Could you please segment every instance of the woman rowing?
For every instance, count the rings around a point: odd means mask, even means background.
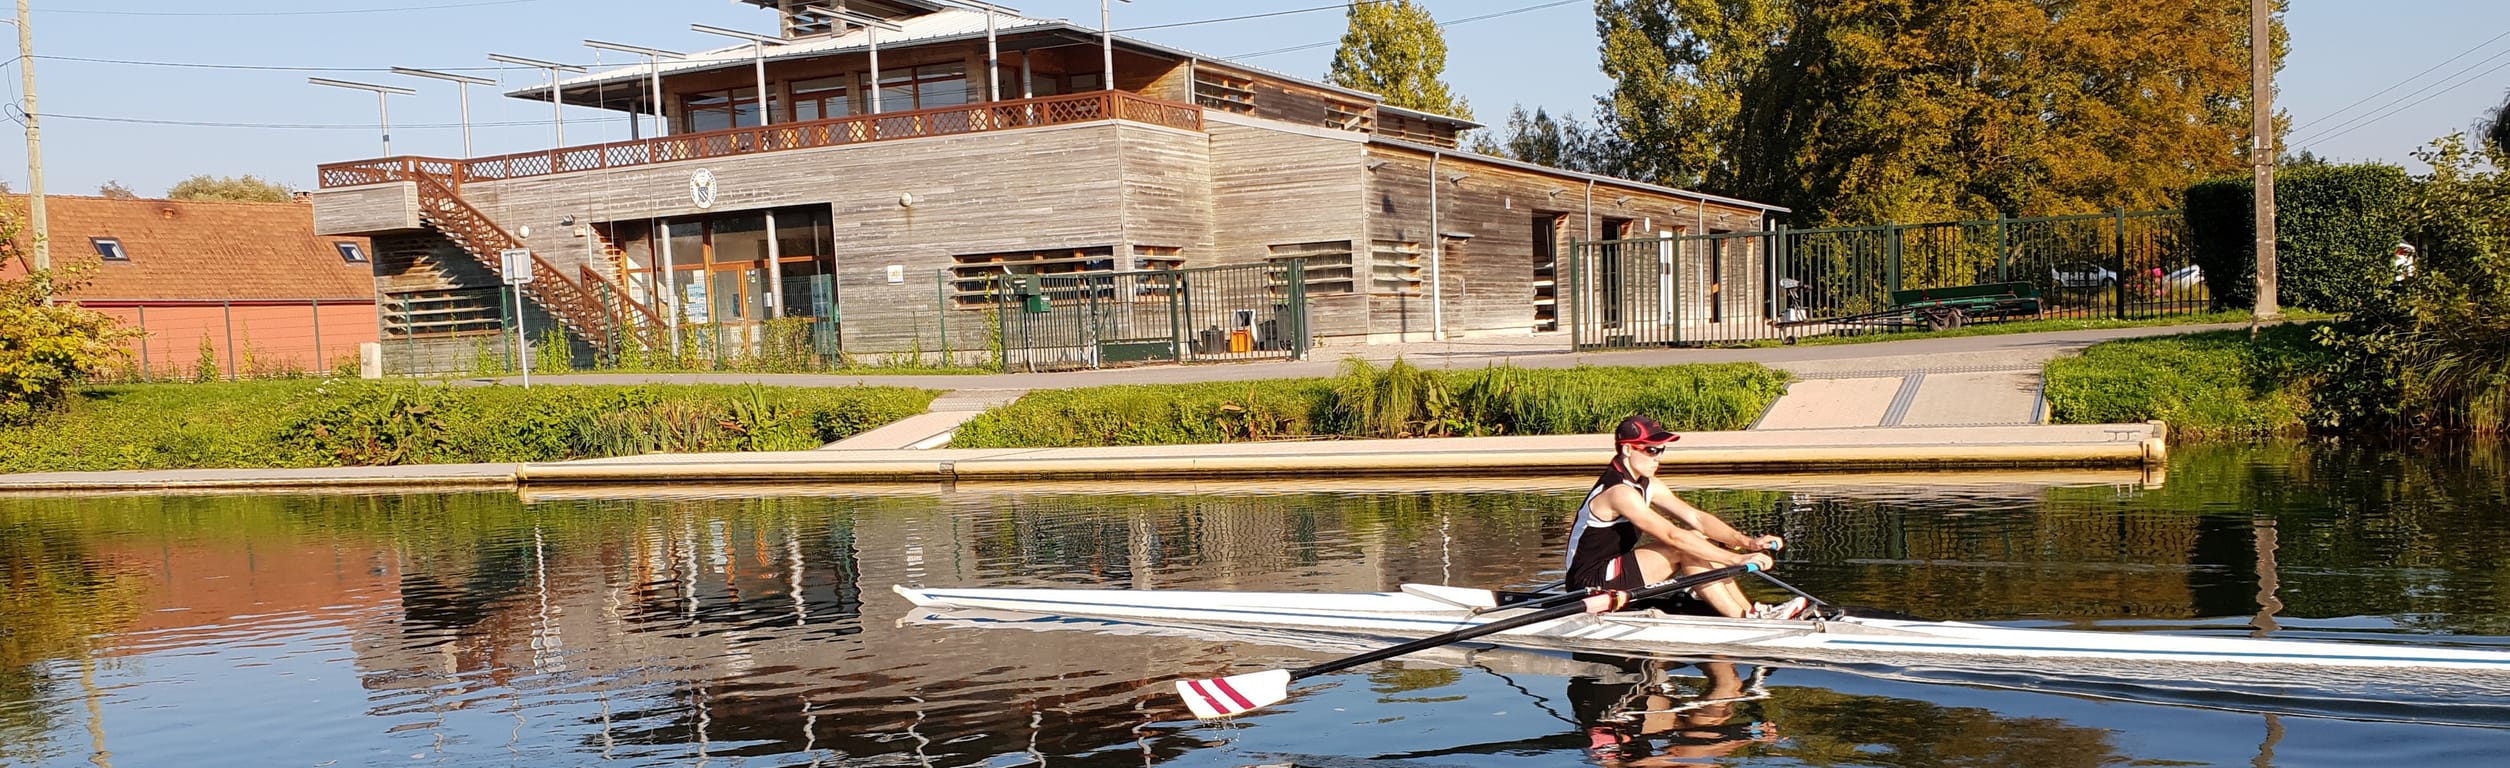
[[[1566,556],[1567,584],[1572,589],[1596,588],[1625,591],[1673,578],[1751,562],[1766,570],[1775,564],[1769,553],[1785,546],[1780,535],[1746,535],[1715,515],[1683,501],[1656,478],[1661,452],[1680,437],[1646,415],[1631,415],[1616,427],[1616,453],[1576,513]],[[1774,606],[1754,603],[1731,578],[1692,588],[1689,593],[1721,615],[1734,618],[1793,619],[1806,612],[1809,603],[1802,596]]]

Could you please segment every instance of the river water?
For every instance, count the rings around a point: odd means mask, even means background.
[[[1375,646],[1350,640],[1116,632],[1071,621],[983,627],[914,623],[890,584],[1373,591],[1408,582],[1528,586],[1555,577],[1565,518],[1588,481],[1563,479],[597,490],[484,494],[0,497],[0,765],[356,765],[1087,766],[1723,764],[1924,766],[2301,765],[2500,765],[2510,758],[2510,689],[2452,676],[2182,681],[1881,665],[1827,666],[1455,649],[1305,680],[1286,703],[1228,722],[1193,722],[1167,692],[1167,681],[1309,664]],[[1789,535],[1777,575],[1829,599],[1944,619],[2105,630],[2441,643],[2510,649],[2510,521],[2505,454],[2486,446],[2383,448],[2277,443],[2183,447],[2158,477],[2132,472],[1673,478],[1686,497],[1750,529]]]

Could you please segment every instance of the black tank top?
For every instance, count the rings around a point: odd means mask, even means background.
[[[1577,511],[1570,536],[1565,564],[1567,584],[1572,590],[1607,584],[1608,570],[1614,562],[1637,547],[1640,537],[1637,527],[1624,516],[1606,521],[1594,519],[1593,510],[1596,499],[1612,488],[1626,486],[1639,491],[1643,498],[1649,496],[1649,485],[1627,475],[1616,457],[1600,476]]]

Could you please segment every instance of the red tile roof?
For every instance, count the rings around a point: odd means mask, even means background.
[[[375,295],[371,243],[363,238],[315,236],[311,204],[186,201],[46,195],[51,260],[55,269],[87,268],[87,282],[65,295],[88,301],[139,300],[369,299]],[[108,263],[99,254],[93,238],[118,239],[129,260]],[[338,242],[356,242],[368,262],[347,263],[334,245]],[[6,197],[8,209],[22,218],[26,210],[26,195]],[[25,255],[31,228],[21,227],[16,252]],[[25,266],[14,256],[2,271],[21,275]]]

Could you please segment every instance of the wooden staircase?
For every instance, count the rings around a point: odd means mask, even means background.
[[[633,300],[617,283],[586,265],[571,276],[535,252],[532,256],[532,281],[523,285],[523,293],[552,316],[563,328],[605,355],[614,355],[632,345],[655,351],[669,346],[664,322],[647,307]],[[454,187],[432,173],[420,171],[406,175],[416,186],[422,223],[435,228],[494,273],[501,273],[501,251],[524,247],[523,243],[460,196]],[[605,250],[617,250],[604,242]]]

